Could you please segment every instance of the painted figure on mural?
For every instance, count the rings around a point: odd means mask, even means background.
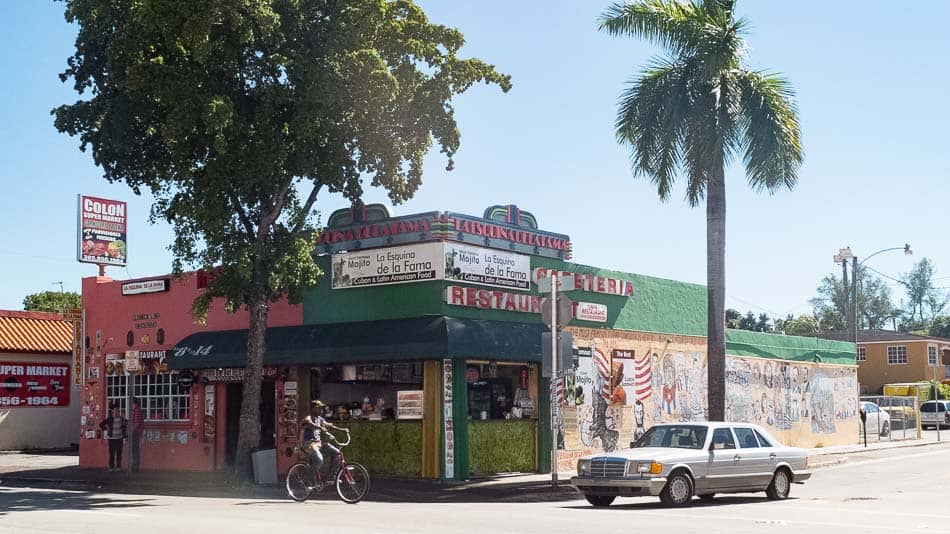
[[[672,354],[668,354],[664,357],[663,364],[663,384],[662,389],[663,411],[666,415],[672,415],[676,409],[676,378],[675,365]]]
[[[835,397],[833,380],[819,370],[812,376],[811,383],[811,396],[810,407],[812,415],[812,432],[818,434],[827,434],[835,432]]]
[[[635,430],[634,435],[634,439],[637,440],[645,434],[645,412],[644,414],[645,409],[644,404],[639,399],[635,401],[634,408]]]
[[[773,387],[772,362],[769,361],[765,363],[763,373],[763,384],[766,389],[770,391]]]
[[[627,401],[626,392],[622,386],[622,382],[624,377],[624,368],[623,361],[612,361],[611,372],[611,377],[610,384],[611,388],[610,401],[610,406],[627,406]]]

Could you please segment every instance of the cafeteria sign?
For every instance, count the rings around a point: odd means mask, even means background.
[[[127,203],[119,201],[104,199],[78,194],[78,235],[77,258],[79,262],[103,265],[125,266],[127,262]]]

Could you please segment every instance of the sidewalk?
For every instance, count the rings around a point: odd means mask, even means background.
[[[80,469],[77,454],[0,453],[0,486],[39,487],[97,492],[175,495],[201,497],[286,499],[282,486],[258,486],[235,479],[227,472],[177,472],[143,471],[130,476],[127,472],[111,473],[103,469]],[[515,502],[564,501],[580,497],[567,482],[573,473],[565,472],[559,474],[560,486],[552,487],[550,474],[511,474],[462,482],[420,479],[407,479],[373,476],[369,500],[387,502]],[[922,440],[869,441],[867,449],[861,444],[810,449],[808,463],[810,470],[848,462],[849,456],[890,449],[930,446],[950,443],[946,440],[938,444],[934,436],[926,436]],[[336,497],[331,488],[315,499],[331,499]]]

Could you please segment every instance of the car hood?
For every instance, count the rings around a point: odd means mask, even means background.
[[[639,448],[627,449],[606,454],[598,454],[585,457],[587,459],[610,458],[621,458],[626,460],[649,461],[653,461],[662,462],[687,456],[702,455],[704,450],[700,449],[670,448],[656,447],[649,448]]]

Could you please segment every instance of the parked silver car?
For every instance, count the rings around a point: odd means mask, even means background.
[[[785,447],[759,426],[741,423],[679,423],[657,425],[651,428],[627,450],[581,458],[577,464],[577,474],[570,482],[595,507],[609,506],[618,496],[659,496],[663,503],[670,506],[688,505],[694,495],[706,500],[712,499],[716,493],[765,492],[770,499],[779,500],[789,497],[791,483],[802,483],[812,475],[806,468],[807,454],[803,449]]]

